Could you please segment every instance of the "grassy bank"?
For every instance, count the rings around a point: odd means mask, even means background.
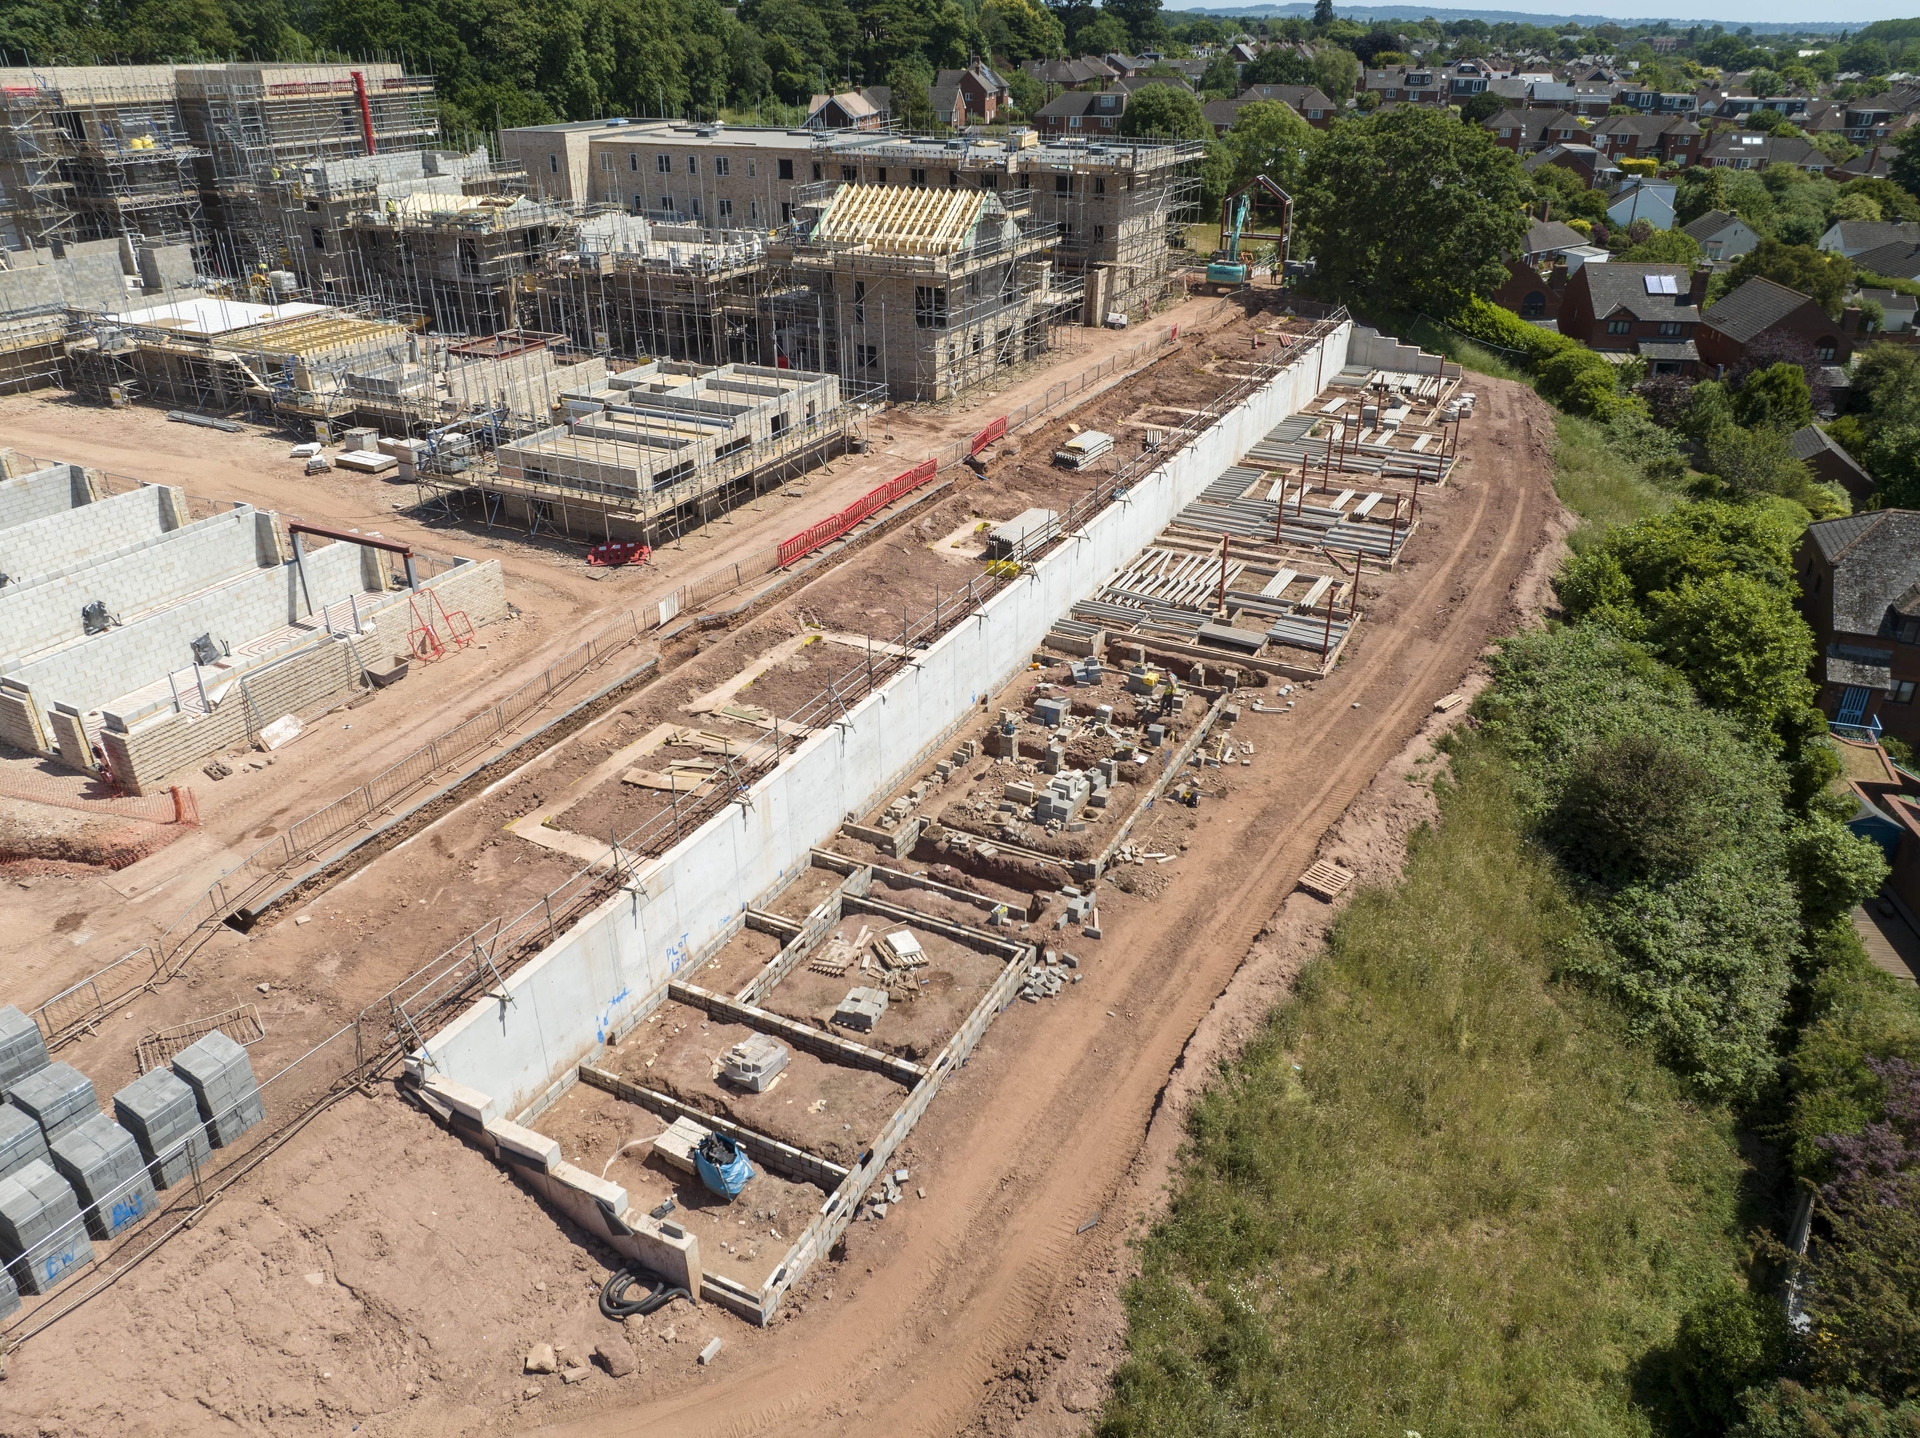
[[[1631,1398],[1635,1370],[1704,1287],[1733,1275],[1742,1255],[1738,1203],[1742,1169],[1728,1119],[1696,1107],[1648,1052],[1623,1043],[1605,1003],[1554,982],[1555,959],[1576,918],[1550,864],[1524,842],[1501,762],[1468,747],[1437,828],[1420,836],[1398,887],[1360,894],[1270,1026],[1197,1107],[1169,1218],[1145,1242],[1142,1277],[1129,1289],[1130,1354],[1097,1430],[1108,1438],[1262,1433],[1625,1434],[1646,1431]]]

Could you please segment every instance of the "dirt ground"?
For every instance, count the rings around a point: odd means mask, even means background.
[[[1553,529],[1549,415],[1528,391],[1484,381],[1485,405],[1465,429],[1456,486],[1436,496],[1399,572],[1364,601],[1370,615],[1334,676],[1304,692],[1293,714],[1245,714],[1239,727],[1269,760],[1240,772],[1229,800],[1151,819],[1162,838],[1190,844],[1158,895],[1101,887],[1106,938],[1082,954],[1085,982],[1053,1001],[1009,1009],[921,1123],[899,1161],[928,1192],[886,1223],[857,1225],[767,1333],[684,1305],[650,1320],[639,1378],[561,1385],[516,1374],[527,1343],[605,1331],[591,1305],[606,1257],[554,1221],[480,1159],[390,1098],[344,1100],[184,1237],[64,1324],[58,1343],[99,1355],[83,1393],[32,1348],[15,1357],[6,1406],[44,1430],[333,1432],[350,1413],[369,1433],[439,1433],[575,1425],[583,1432],[1006,1431],[1020,1419],[1071,1432],[1112,1357],[1102,1320],[1123,1270],[1129,1221],[1159,1189],[1146,1139],[1170,1072],[1331,825],[1420,725],[1433,700],[1461,683],[1489,636],[1514,628],[1533,599],[1520,582]],[[722,637],[617,714],[315,904],[314,923],[283,923],[236,946],[291,988],[331,959],[344,986],[323,1001],[345,1008],[356,967],[383,953],[422,955],[570,866],[501,831],[798,627],[778,612]],[[1033,501],[1003,484],[1004,469],[920,528],[862,552],[890,566],[888,589],[865,564],[835,572],[794,601],[825,616],[878,609],[961,572],[928,547],[978,507],[1009,515]],[[798,919],[819,900],[801,891],[813,870],[771,906]],[[706,1333],[723,1334],[728,1350],[712,1369],[691,1362]],[[161,1344],[127,1342],[124,1333],[164,1331]]]

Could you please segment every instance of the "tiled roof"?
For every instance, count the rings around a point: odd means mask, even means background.
[[[1892,278],[1911,279],[1920,278],[1920,247],[1904,242],[1896,242],[1854,255],[1852,260],[1855,270]]]
[[[1686,266],[1616,262],[1582,266],[1580,274],[1586,276],[1595,320],[1601,320],[1621,310],[1637,319],[1686,322],[1700,320],[1700,310],[1689,301],[1690,274]],[[1647,281],[1651,277],[1672,278],[1675,294],[1648,293]]]
[[[1704,322],[1737,342],[1746,343],[1811,301],[1809,297],[1763,277],[1756,277],[1746,281],[1724,296],[1704,314]]]
[[[1831,604],[1835,632],[1877,636],[1888,622],[1888,612],[1920,579],[1920,511],[1886,509],[1819,522],[1809,527],[1808,534],[1834,569]]]
[[[1703,242],[1720,234],[1735,224],[1741,223],[1736,216],[1724,211],[1710,210],[1680,229],[1694,240]]]

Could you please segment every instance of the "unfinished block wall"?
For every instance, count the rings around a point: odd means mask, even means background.
[[[88,564],[179,529],[188,521],[184,493],[164,486],[146,486],[0,529],[0,571],[9,577],[0,590],[0,599],[11,597],[16,587]],[[24,647],[8,636],[4,624],[0,624],[0,651],[20,652]]]
[[[236,510],[118,546],[113,552],[71,563],[33,580],[0,588],[0,671],[10,670],[42,651],[86,639],[81,610],[97,599],[110,615],[124,623],[258,567],[256,529],[260,523],[272,524],[270,514]],[[168,496],[169,490],[142,490],[0,534],[0,566],[6,562],[8,543],[14,535],[116,507],[120,500],[138,500],[145,510],[132,517],[141,522],[157,520],[169,506],[153,502],[152,495]],[[115,521],[114,529],[139,527]]]
[[[130,623],[35,659],[0,677],[0,692],[26,695],[44,714],[57,701],[85,714],[192,664],[191,640],[203,634],[236,648],[291,624],[307,612],[294,565],[253,570]],[[361,546],[340,544],[307,556],[307,583],[314,608],[361,592]],[[8,722],[0,711],[0,732]]]
[[[92,476],[82,466],[62,464],[44,469],[22,473],[0,481],[0,531],[8,528],[88,504],[94,497]]]
[[[111,718],[101,737],[114,773],[136,793],[152,792],[172,773],[221,752],[250,743],[260,728],[287,714],[299,714],[330,703],[362,683],[366,668],[384,668],[391,656],[407,651],[407,630],[413,622],[407,592],[395,592],[376,602],[369,633],[355,640],[322,638],[229,685],[208,714],[184,714],[169,710],[122,728]],[[499,561],[463,563],[422,583],[449,610],[463,610],[476,628],[502,619],[508,611]],[[5,723],[5,694],[0,692],[0,726]],[[360,551],[360,546],[336,545],[337,549]]]

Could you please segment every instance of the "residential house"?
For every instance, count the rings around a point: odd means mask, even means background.
[[[1576,271],[1589,247],[1587,237],[1563,223],[1552,221],[1532,221],[1521,254],[1505,256],[1509,276],[1493,296],[1493,302],[1532,322],[1555,326],[1570,268]]]
[[[1262,99],[1251,90],[1237,99],[1209,101],[1202,106],[1202,114],[1214,128],[1216,135],[1225,134],[1236,121],[1241,111],[1251,104],[1282,104],[1299,112],[1298,107],[1276,95],[1270,99]],[[1276,90],[1298,90],[1312,87],[1293,87],[1273,86],[1259,88]],[[1323,129],[1327,121],[1323,119],[1317,126],[1315,120],[1307,119],[1307,124]],[[1321,109],[1323,115],[1330,113]]]
[[[1056,96],[1036,111],[1033,119],[1036,130],[1043,135],[1093,139],[1113,134],[1130,98],[1124,90],[1099,91],[1068,91]]]
[[[968,104],[965,91],[958,81],[945,82],[937,81],[928,91],[934,124],[955,129],[964,127],[968,122]],[[944,74],[954,74],[959,72],[940,72]]]
[[[1763,336],[1789,336],[1808,345],[1822,365],[1845,365],[1851,356],[1859,326],[1860,310],[1849,307],[1837,323],[1812,298],[1767,279],[1757,277],[1744,281],[1704,312],[1697,338],[1701,364],[1717,375],[1744,363],[1748,348]]]
[[[1891,179],[1891,160],[1894,152],[1890,146],[1874,145],[1861,154],[1829,170],[1830,176],[1840,183],[1856,178]]]
[[[849,91],[838,94],[817,94],[812,96],[808,116],[804,124],[810,129],[837,129],[878,130],[884,122],[883,114],[866,92]]]
[[[1444,79],[1434,68],[1415,66],[1363,71],[1363,92],[1372,95],[1382,103],[1408,103],[1440,106],[1447,104],[1447,91]]]
[[[1164,86],[1179,91],[1192,92],[1192,88],[1183,79],[1168,77],[1137,76],[1117,79],[1111,82],[1107,88],[1121,90],[1131,95],[1142,89],[1154,86]]]
[[[1920,246],[1903,241],[1895,241],[1858,254],[1852,258],[1856,272],[1894,279],[1920,280]]]
[[[1812,676],[1820,687],[1816,702],[1833,723],[1872,729],[1912,744],[1920,741],[1920,711],[1913,702],[1920,687],[1920,511],[1881,509],[1818,522],[1806,529],[1795,556],[1801,611],[1814,633],[1817,647]]]
[[[1724,211],[1711,210],[1681,229],[1699,244],[1703,259],[1714,262],[1730,262],[1758,247],[1758,233],[1736,216]]]
[[[1260,84],[1247,87],[1236,99],[1241,102],[1251,102],[1255,100],[1278,100],[1290,105],[1312,128],[1325,129],[1338,114],[1338,105],[1315,85]]]
[[[967,115],[976,116],[986,123],[992,123],[1001,107],[1009,102],[1007,83],[988,65],[977,62],[964,70],[943,70],[938,73],[934,89],[941,90],[951,84],[961,90]]]
[[[1673,229],[1675,218],[1674,202],[1677,186],[1673,180],[1630,176],[1616,183],[1608,193],[1609,204],[1605,215],[1610,225],[1626,228],[1641,220],[1649,221],[1656,230]]]
[[[1741,169],[1762,169],[1771,164],[1787,164],[1814,174],[1826,174],[1831,162],[1806,139],[1742,130],[1721,130],[1712,136],[1701,161],[1705,166]]]
[[[1131,56],[1115,52],[1106,54],[1102,57],[1113,75],[1122,78],[1139,76],[1154,62],[1143,57]]]
[[[1583,117],[1595,119],[1606,117],[1613,103],[1613,86],[1588,83],[1533,82],[1528,87],[1530,102],[1536,105],[1550,105],[1568,110]]]
[[[1794,432],[1789,438],[1789,447],[1794,457],[1806,463],[1817,480],[1838,485],[1847,492],[1856,509],[1863,508],[1873,489],[1873,479],[1852,457],[1821,428],[1811,424]]]
[[[1548,164],[1568,169],[1579,175],[1589,188],[1603,188],[1611,185],[1622,173],[1591,145],[1554,143],[1522,160],[1522,167],[1530,174]]]
[[[1583,264],[1569,279],[1559,309],[1559,330],[1606,356],[1638,355],[1647,361],[1651,373],[1690,373],[1698,363],[1696,337],[1702,326],[1701,305],[1710,271],[1703,267],[1690,273],[1685,266],[1612,262],[1603,264]]]
[[[1648,37],[1646,42],[1656,55],[1674,53],[1682,42],[1682,37],[1673,35],[1654,35]]]
[[[1509,108],[1482,122],[1499,144],[1522,155],[1534,152],[1552,143],[1586,142],[1587,134],[1578,117],[1567,111],[1542,108]]]
[[[1831,226],[1819,239],[1817,248],[1852,258],[1886,246],[1903,243],[1909,246],[1920,244],[1920,224],[1903,221],[1840,221]]]
[[[1495,75],[1493,68],[1483,61],[1469,59],[1456,62],[1446,68],[1447,102],[1456,104],[1462,103],[1476,94],[1483,92]]]
[[[1911,333],[1916,327],[1916,312],[1920,310],[1920,301],[1911,295],[1884,288],[1863,287],[1857,292],[1860,299],[1873,301],[1881,306],[1883,313],[1881,331],[1887,334]]]
[[[1691,164],[1704,143],[1703,131],[1688,118],[1670,115],[1609,116],[1593,126],[1590,142],[1612,160],[1653,158],[1664,164],[1684,166]]]

